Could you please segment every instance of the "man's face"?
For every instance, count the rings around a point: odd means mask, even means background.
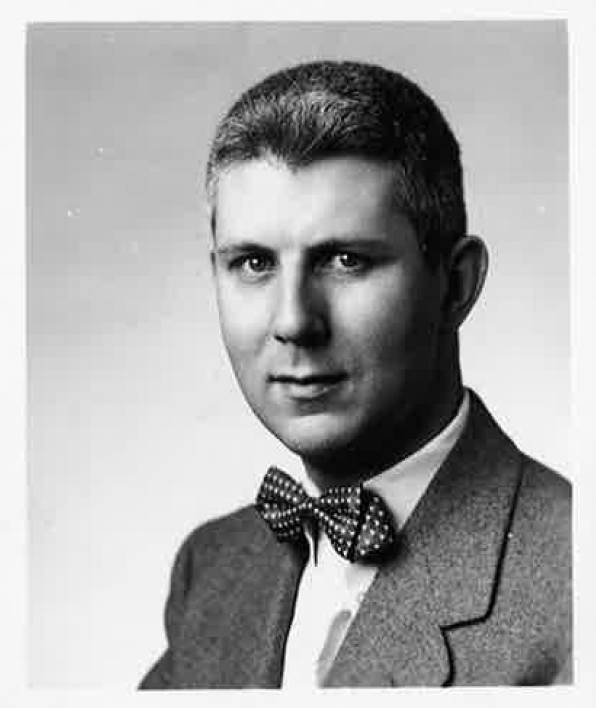
[[[411,224],[394,207],[392,167],[361,159],[344,157],[322,160],[293,172],[282,163],[263,159],[234,166],[220,177],[217,202],[217,231],[214,237],[214,273],[223,338],[236,376],[249,405],[265,426],[290,449],[306,459],[340,459],[388,444],[408,428],[435,385],[441,329],[441,278],[426,267]]]

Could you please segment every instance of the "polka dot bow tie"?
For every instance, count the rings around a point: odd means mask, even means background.
[[[337,553],[351,562],[367,559],[372,560],[385,552],[394,544],[396,539],[392,521],[384,503],[379,496],[361,486],[332,487],[318,498],[310,497],[301,485],[286,473],[272,466],[266,474],[257,496],[256,508],[280,541],[298,540],[304,533],[303,521],[312,520],[325,531]]]

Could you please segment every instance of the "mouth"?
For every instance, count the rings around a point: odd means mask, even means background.
[[[347,378],[344,372],[333,373],[300,375],[284,374],[274,375],[270,376],[270,381],[279,388],[286,395],[291,399],[308,401],[319,398],[331,392],[337,387]]]

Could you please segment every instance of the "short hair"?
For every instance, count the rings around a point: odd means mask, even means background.
[[[414,83],[400,74],[375,65],[349,61],[319,61],[300,65],[274,73],[245,92],[234,104],[218,125],[208,159],[206,181],[208,199],[215,208],[218,176],[232,165],[260,158],[277,158],[293,170],[327,157],[349,155],[395,164],[395,194],[398,206],[414,227],[420,245],[429,264],[436,265],[444,254],[448,253],[456,239],[466,234],[467,225],[460,148],[446,120],[434,102]],[[215,231],[215,215],[211,225]]]

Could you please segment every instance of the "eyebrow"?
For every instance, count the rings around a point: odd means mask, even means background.
[[[224,256],[235,255],[240,253],[244,253],[258,251],[262,252],[264,251],[271,252],[273,249],[260,243],[248,241],[244,241],[220,246],[213,249],[213,252],[218,256]]]

